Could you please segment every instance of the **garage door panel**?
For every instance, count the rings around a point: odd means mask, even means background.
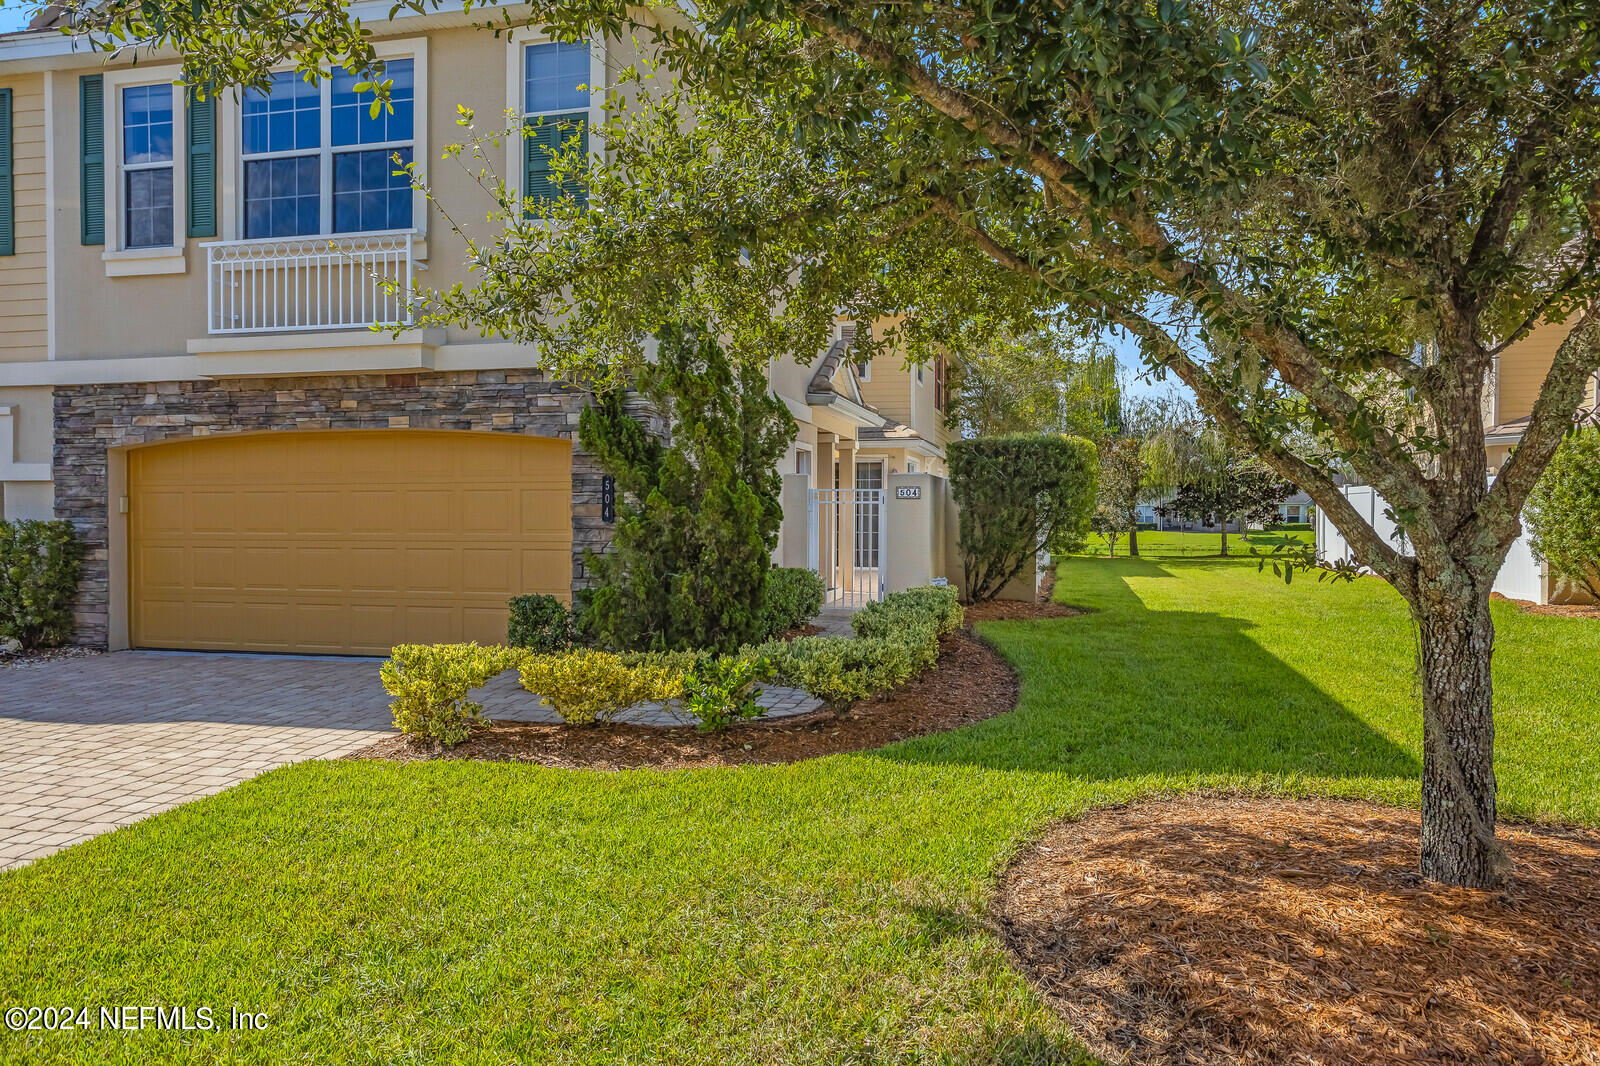
[[[349,517],[349,531],[356,533],[385,535],[401,528],[405,509],[403,492],[398,489],[358,489],[348,493],[348,504],[351,509]]]
[[[492,594],[506,588],[514,588],[519,586],[516,550],[509,547],[490,548],[464,548],[461,553],[463,570],[462,589],[469,593]]]
[[[567,599],[571,580],[570,446],[564,441],[505,434],[416,431],[300,431],[236,437],[213,437],[137,450],[129,455],[131,623],[136,646],[380,654],[399,641],[503,641],[507,598],[523,592],[547,592]]]
[[[404,553],[403,578],[405,587],[424,597],[433,593],[448,595],[460,591],[461,577],[458,552],[454,548],[441,547],[437,548],[407,548]]]
[[[404,606],[401,628],[406,643],[425,643],[434,639],[431,634],[448,631],[462,634],[461,619],[461,608],[453,605],[428,605],[413,603]],[[463,634],[458,640],[470,639]]]
[[[457,491],[453,487],[429,490],[420,488],[409,491],[406,496],[404,518],[402,528],[411,533],[447,533],[460,528],[460,509]]]
[[[481,644],[495,644],[504,643],[507,638],[507,613],[503,610],[483,607],[481,608],[464,608],[462,620],[464,641],[475,641]]]
[[[151,489],[142,496],[141,505],[134,513],[135,528],[151,534],[178,533],[186,528],[186,494],[179,489]]]
[[[371,546],[356,544],[341,554],[341,564],[351,591],[362,594],[385,593],[398,595],[404,587],[402,571],[403,549],[397,546]]]
[[[341,590],[346,587],[350,577],[348,567],[351,550],[345,547],[331,544],[318,546],[299,544],[294,549],[293,588],[298,595],[303,596],[337,599]]]
[[[164,592],[173,593],[191,584],[184,568],[189,554],[180,546],[141,543],[136,547],[134,555],[134,567],[144,575],[144,587],[154,596]]]
[[[550,500],[560,495],[570,503],[570,490],[564,487],[557,489],[541,489],[525,487],[520,490],[520,528],[527,533],[544,533],[570,537],[571,513],[567,507],[556,509],[550,508]]]
[[[291,512],[293,518],[292,527],[296,534],[329,534],[342,536],[348,532],[351,519],[349,490],[342,492],[337,488],[313,485],[310,479],[317,476],[317,471],[306,471],[306,481],[296,488]],[[304,465],[313,465],[308,459]]]
[[[557,572],[564,561],[570,568],[570,554],[563,550],[559,552],[548,549],[523,550],[520,554],[521,572],[518,588],[522,594],[541,594],[554,595],[564,599],[568,596],[569,578],[566,586],[560,586]]]
[[[508,536],[515,530],[516,494],[510,487],[466,488],[461,493],[462,524],[482,535]]]
[[[259,571],[243,567],[243,551],[231,545],[215,546],[196,544],[186,552],[188,568],[187,585],[198,592],[233,592],[239,578],[247,575],[253,578]]]
[[[263,535],[288,536],[292,531],[288,522],[295,502],[291,493],[280,490],[259,490],[243,489],[238,491],[235,499],[236,517],[235,529]]]

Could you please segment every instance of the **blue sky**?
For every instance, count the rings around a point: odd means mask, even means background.
[[[33,6],[24,6],[16,0],[0,0],[0,32],[9,32],[23,28],[32,16],[34,10]]]

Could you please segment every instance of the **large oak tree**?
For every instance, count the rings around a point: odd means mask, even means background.
[[[1506,859],[1495,841],[1490,586],[1520,526],[1521,507],[1571,422],[1600,359],[1596,264],[1600,249],[1600,25],[1591,0],[1518,0],[1474,6],[1423,0],[1050,0],[1046,2],[711,0],[688,18],[665,18],[602,0],[495,12],[503,27],[530,20],[570,33],[642,34],[660,51],[697,123],[620,116],[591,175],[590,208],[538,205],[565,225],[526,225],[519,205],[505,205],[507,236],[473,246],[483,286],[438,299],[435,314],[550,344],[578,362],[620,358],[686,298],[747,357],[817,350],[837,309],[863,320],[895,312],[912,353],[926,351],[946,331],[1033,327],[1044,308],[1131,332],[1152,365],[1183,380],[1232,441],[1308,492],[1349,541],[1359,562],[1399,590],[1417,623],[1424,732],[1422,872],[1441,881],[1486,886],[1502,878]],[[201,85],[257,81],[291,51],[311,71],[344,54],[363,66],[371,54],[343,4],[115,0],[81,12],[82,25],[185,51],[186,77]],[[1492,360],[1548,321],[1568,326],[1517,451],[1489,484],[1480,412]],[[1379,536],[1336,488],[1333,471],[1348,470],[1380,491],[1409,537],[1410,555]],[[576,322],[559,336],[544,324],[553,310]]]

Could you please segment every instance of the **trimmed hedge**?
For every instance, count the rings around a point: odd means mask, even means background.
[[[653,655],[625,656],[602,651],[584,649],[562,654],[528,655],[518,665],[522,685],[528,691],[542,696],[566,723],[582,725],[611,722],[619,712],[641,702],[671,700],[681,695],[686,666],[681,655]]]
[[[807,568],[775,568],[768,572],[765,591],[763,630],[770,637],[808,623],[821,609],[825,594],[824,584],[820,576]]]
[[[16,639],[24,649],[59,645],[70,639],[74,630],[73,608],[85,549],[70,522],[62,520],[0,520],[0,639]]]
[[[379,670],[400,731],[447,745],[458,744],[488,722],[468,694],[506,669],[517,668],[524,688],[545,698],[568,724],[604,723],[635,703],[683,698],[685,711],[703,731],[720,731],[736,719],[758,716],[755,683],[760,680],[803,689],[840,714],[854,701],[891,691],[937,663],[940,638],[962,625],[963,614],[955,589],[928,587],[895,593],[857,613],[853,623],[857,638],[810,637],[745,646],[732,656],[699,655],[689,652],[616,654],[586,649],[544,654],[520,648],[461,645],[401,645]]]
[[[394,698],[391,706],[397,730],[450,747],[467,739],[474,728],[488,724],[480,705],[466,696],[514,664],[523,653],[515,649],[471,644],[451,645],[403,645],[395,647],[379,671],[386,691]]]
[[[959,511],[958,545],[962,556],[964,587],[971,602],[980,603],[994,598],[1042,551],[1068,551],[1086,536],[1095,507],[1100,459],[1094,444],[1081,438],[1049,434],[1018,434],[951,441],[947,446],[951,491]]]
[[[572,614],[567,605],[554,596],[543,594],[531,594],[514,597],[509,603],[510,612],[507,639],[509,645],[541,653],[549,653],[566,649],[574,643],[574,628]]]

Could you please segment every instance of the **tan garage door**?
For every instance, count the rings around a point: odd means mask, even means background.
[[[129,455],[130,636],[135,647],[385,655],[396,642],[504,641],[509,596],[539,591],[568,599],[571,581],[571,459],[567,442],[512,434],[376,431],[294,431],[197,440],[133,450]]]

